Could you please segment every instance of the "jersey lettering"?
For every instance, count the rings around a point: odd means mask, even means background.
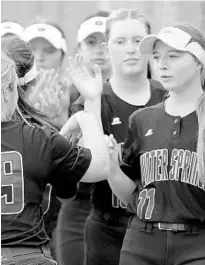
[[[112,204],[113,208],[121,208],[125,209],[126,207],[125,203],[124,205],[123,202],[120,202],[122,201],[118,198],[117,197],[112,191]]]
[[[173,149],[171,154],[170,163],[170,169],[168,173],[168,149],[159,149],[157,150],[153,150],[149,152],[144,153],[140,158],[141,170],[141,177],[142,185],[144,188],[151,183],[155,182],[164,181],[169,181],[167,180],[176,181],[180,181],[197,187],[201,189],[205,190],[205,182],[198,176],[197,165],[197,152],[190,152],[189,150],[177,149]]]
[[[188,150],[186,150],[185,153],[184,161],[184,165],[181,177],[181,181],[183,182],[187,182],[188,180],[189,171],[190,167],[191,156],[191,152]]]
[[[137,208],[137,215],[141,220],[143,215],[143,211],[144,207],[146,209],[145,214],[145,219],[151,219],[153,210],[154,209],[155,201],[155,189],[154,188],[150,189],[143,189],[139,194],[139,202]]]
[[[168,180],[167,166],[168,164],[168,150],[166,149],[161,149],[157,150],[152,150],[154,151],[144,153],[140,158],[141,170],[141,175],[142,183],[143,187],[145,187],[149,184],[155,181],[163,181]]]
[[[10,151],[12,152],[2,152],[1,155],[1,214],[18,214],[22,212],[24,207],[24,185],[23,166],[22,157],[20,153],[15,151]]]

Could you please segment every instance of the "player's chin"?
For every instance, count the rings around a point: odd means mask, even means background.
[[[177,88],[175,85],[162,82],[161,83],[166,90],[172,92],[176,92]]]
[[[107,62],[106,61],[102,62],[98,62],[100,63],[94,62],[93,66],[94,64],[98,65],[101,70],[102,71],[107,70],[109,66]]]
[[[128,65],[127,67],[127,65],[123,67],[123,73],[127,75],[139,74],[141,71],[140,67],[139,67],[135,65]]]

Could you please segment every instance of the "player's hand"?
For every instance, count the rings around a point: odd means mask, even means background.
[[[92,74],[88,72],[88,71],[84,65],[83,67],[82,58],[79,54],[76,54],[75,58],[74,59],[70,57],[69,56],[68,70],[67,68],[68,74],[73,83],[76,87],[80,94],[84,96],[85,99],[93,100],[97,98],[102,97],[101,96],[103,89],[103,83],[101,71],[98,65],[94,65],[93,69],[94,73],[93,77]]]
[[[42,112],[51,119],[57,121],[58,123],[63,125],[66,121],[68,117],[65,118],[65,113],[68,113],[68,109],[70,102],[70,95],[68,87],[64,80],[63,84],[60,84],[59,77],[60,76],[53,71],[55,70],[47,70],[45,71],[41,70],[39,76],[39,80],[36,86],[33,90],[31,94],[29,99],[31,103],[32,103],[34,107]]]
[[[55,88],[58,83],[59,76],[55,71],[54,69],[48,70],[44,70],[40,69],[38,73],[37,81],[36,85],[32,88],[32,90],[29,94],[28,99],[33,105],[39,102],[39,95],[46,89]]]
[[[54,119],[60,116],[61,110],[61,108],[59,96],[60,90],[60,86],[59,86],[54,90],[53,88],[49,89],[50,88],[45,88],[38,96],[38,102],[34,105],[36,109],[40,110],[42,112],[49,117],[49,118]]]

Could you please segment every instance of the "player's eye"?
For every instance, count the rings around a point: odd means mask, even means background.
[[[173,54],[171,54],[170,53],[169,58],[178,58],[178,56]]]
[[[153,59],[156,60],[160,59],[159,58],[159,55],[153,55]]]
[[[95,43],[95,42],[91,40],[87,42],[89,43],[87,44],[94,45]]]
[[[140,43],[141,39],[135,39],[134,42],[136,43]]]
[[[97,43],[98,42],[94,39],[87,39],[86,42],[87,45],[91,46],[95,46]]]
[[[54,52],[57,50],[51,49],[47,49],[46,48],[45,53],[50,54],[56,53]]]
[[[121,39],[117,39],[116,42],[116,43],[121,45],[125,43],[125,40]]]
[[[181,55],[179,54],[181,53],[173,52],[168,54],[169,58],[177,58]]]

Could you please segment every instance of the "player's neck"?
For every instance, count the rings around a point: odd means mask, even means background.
[[[136,105],[144,105],[149,100],[150,94],[150,85],[149,81],[145,75],[137,76],[127,77],[123,76],[114,74],[110,80],[111,85],[113,90],[116,95],[125,101],[131,104]]]
[[[174,116],[180,116],[182,117],[187,115],[196,110],[197,104],[200,97],[203,93],[203,90],[201,86],[200,81],[196,81],[188,86],[180,93],[178,93],[170,92],[170,96],[167,101],[166,106],[165,108],[168,113]]]

